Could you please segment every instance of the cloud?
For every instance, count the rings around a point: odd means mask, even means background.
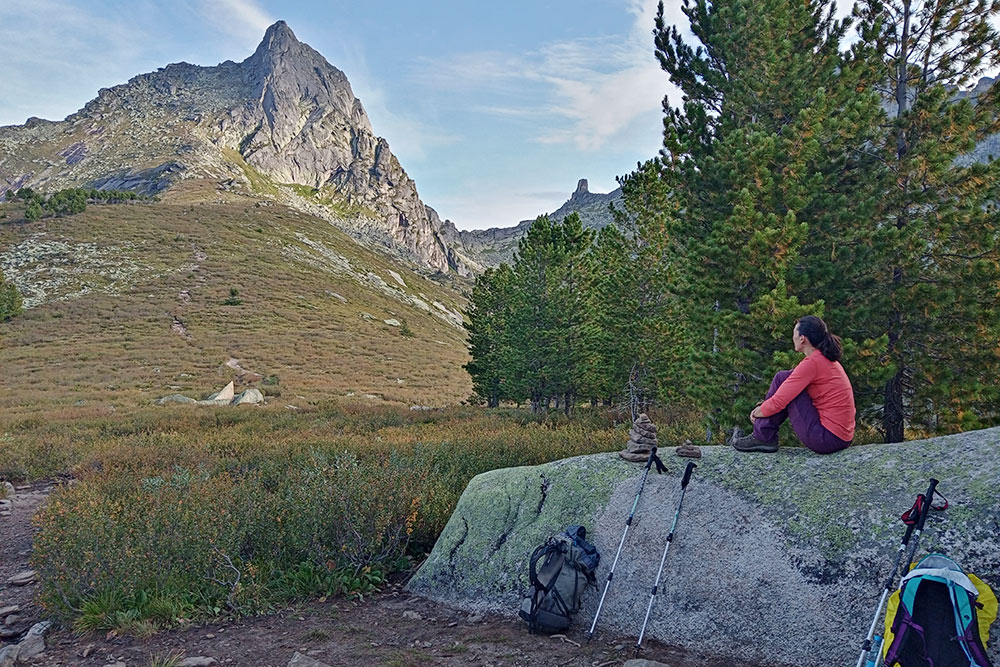
[[[199,11],[219,29],[235,37],[260,39],[268,27],[276,20],[254,0],[199,0]]]
[[[462,90],[468,100],[474,95],[480,98],[467,110],[510,119],[530,121],[534,127],[534,141],[544,144],[569,144],[582,151],[598,151],[627,134],[634,122],[659,114],[664,94],[679,101],[679,95],[653,56],[652,32],[657,0],[627,0],[626,9],[633,18],[628,34],[552,41],[531,52],[514,54],[495,51],[467,52],[438,59],[420,58],[412,78],[421,86],[440,92]],[[677,6],[666,11],[667,21],[686,26],[686,19]],[[483,103],[480,96],[486,96],[490,102]]]
[[[0,124],[23,123],[27,116],[39,116],[58,120],[82,107],[85,101],[94,97],[98,87],[120,83],[136,73],[133,66],[149,55],[144,47],[152,40],[142,24],[113,13],[97,15],[67,0],[34,0],[30,3],[0,2],[0,103]]]

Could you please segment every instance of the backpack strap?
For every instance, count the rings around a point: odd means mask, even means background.
[[[547,543],[536,548],[531,557],[529,564],[529,580],[537,591],[547,593],[553,588],[558,577],[558,573],[563,566],[566,556],[565,552],[559,544]],[[543,563],[540,570],[537,565],[538,561],[547,557],[551,553],[557,554],[552,560]]]
[[[958,642],[969,661],[972,667],[990,667],[990,662],[984,651],[978,633],[978,628],[975,609],[976,601],[968,591],[953,582],[949,581],[947,585],[951,596],[956,626],[956,635],[954,639]]]
[[[893,638],[885,653],[884,664],[888,667],[901,666],[900,655],[914,633],[919,639],[922,655],[931,667],[933,667],[933,663],[927,657],[926,642],[923,627],[913,621],[909,607],[904,600],[902,589],[900,592],[899,605],[891,626]],[[918,582],[907,582],[915,587]]]
[[[529,559],[529,580],[534,590],[531,596],[530,608],[527,619],[529,626],[529,631],[533,633],[538,629],[537,618],[543,602],[547,596],[552,595],[557,604],[568,615],[568,608],[555,586],[561,570],[565,563],[566,557],[565,547],[559,542],[551,540],[536,548]],[[541,560],[544,561],[539,569],[538,562]],[[554,556],[549,559],[550,554]]]
[[[900,622],[900,627],[895,636],[898,641],[894,641],[892,646],[886,656],[885,661],[886,665],[902,664],[898,662],[898,654],[902,649],[906,641],[913,633],[919,638],[921,650],[921,656],[930,667],[935,667],[933,661],[927,654],[927,650],[926,639],[923,626],[916,624],[911,617],[907,614]]]

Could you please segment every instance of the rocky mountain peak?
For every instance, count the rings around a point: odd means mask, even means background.
[[[135,77],[124,84],[101,90],[85,107],[62,122],[39,121],[0,129],[0,192],[25,185],[47,189],[72,186],[130,189],[151,193],[160,192],[180,178],[217,180],[224,188],[284,201],[326,218],[364,242],[379,245],[432,271],[468,273],[460,258],[450,252],[440,233],[440,219],[431,215],[386,140],[376,135],[360,100],[356,98],[346,76],[309,45],[299,41],[284,20],[270,25],[255,52],[241,62],[227,61],[211,68],[179,62]]]
[[[331,64],[318,52],[298,40],[284,21],[279,21],[268,28],[256,51],[241,64],[245,79],[255,88],[254,92],[272,112],[297,109],[302,105],[331,108],[361,124],[370,132],[371,128],[358,100],[354,96],[345,74]],[[271,113],[268,120],[273,129],[275,116],[285,115],[281,113]]]
[[[265,47],[270,49],[292,44],[301,44],[295,36],[292,30],[284,20],[279,20],[266,29],[263,39],[259,48]]]
[[[577,187],[573,194],[573,196],[589,193],[588,179],[579,179]]]
[[[269,27],[254,53],[245,60],[243,64],[261,75],[273,74],[277,70],[293,68],[302,69],[321,64],[324,69],[331,67],[321,55],[309,46],[299,41],[284,21],[279,21]]]

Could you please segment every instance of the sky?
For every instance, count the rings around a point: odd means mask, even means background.
[[[133,76],[179,61],[208,66],[227,60],[241,61],[253,52],[270,23],[283,18],[296,35],[345,73],[368,114],[376,134],[386,138],[425,202],[462,229],[510,226],[558,208],[585,177],[592,192],[608,192],[617,187],[616,178],[657,153],[661,144],[663,97],[676,104],[681,96],[654,59],[652,35],[657,0],[508,0],[501,2],[446,0],[361,2],[349,0],[0,0],[0,125],[22,124],[30,115],[57,121],[78,110],[102,88],[124,83]],[[680,0],[665,0],[667,22],[687,30]]]

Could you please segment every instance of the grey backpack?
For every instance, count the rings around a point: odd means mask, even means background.
[[[528,623],[530,632],[558,632],[568,628],[573,615],[581,609],[583,592],[588,585],[596,585],[595,571],[601,558],[595,546],[585,539],[586,531],[582,526],[576,525],[567,528],[565,532],[551,538],[534,550],[529,560],[529,580],[532,588],[522,601],[519,615]]]

